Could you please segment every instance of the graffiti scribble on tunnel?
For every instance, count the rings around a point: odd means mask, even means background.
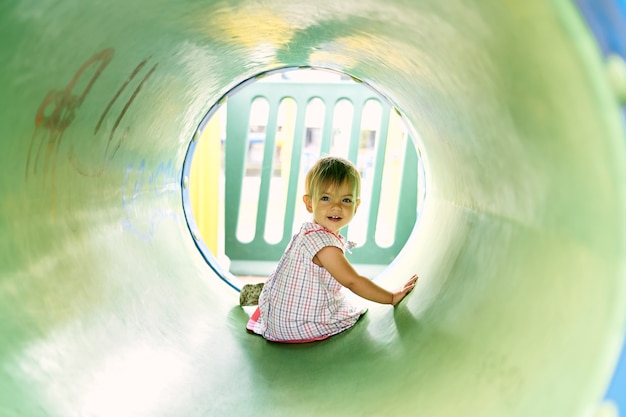
[[[132,104],[147,81],[155,71],[158,64],[154,64],[141,79],[136,80],[137,75],[141,73],[149,60],[148,57],[139,63],[109,101],[94,127],[93,136],[102,140],[96,142],[101,146],[95,150],[95,159],[88,156],[93,152],[93,146],[89,149],[83,149],[79,152],[75,151],[75,147],[80,143],[70,143],[69,160],[75,171],[84,176],[100,176],[105,172],[107,165],[114,157],[128,135],[129,127],[118,133],[117,130]],[[137,84],[123,104],[117,105],[116,104],[127,88],[134,80]],[[108,130],[103,127],[107,118],[112,111],[119,111]]]
[[[105,159],[110,159],[115,155],[121,144],[124,136],[118,141],[109,154],[110,146],[116,131],[121,121],[125,115],[128,109],[137,96],[144,84],[148,80],[155,70],[158,64],[152,65],[152,67],[139,83],[126,103],[116,119],[112,128],[109,134],[104,155]],[[97,134],[106,116],[115,102],[129,84],[147,63],[147,60],[144,60],[135,68],[129,77],[118,90],[105,109],[100,118],[94,130],[94,135]]]
[[[35,119],[35,130],[32,137],[27,156],[25,178],[28,179],[32,165],[32,175],[38,174],[38,167],[42,164],[43,185],[50,176],[50,185],[54,188],[54,179],[56,168],[56,162],[65,130],[70,126],[76,116],[76,111],[80,106],[98,78],[110,62],[114,53],[114,49],[106,49],[90,57],[76,73],[64,90],[50,90],[39,107]],[[81,93],[76,94],[73,90],[87,69],[96,64],[98,65],[91,78]]]
[[[165,162],[160,162],[156,168],[147,168],[145,159],[137,165],[131,163],[127,167],[122,186],[122,204],[126,215],[122,221],[122,227],[145,241],[152,241],[156,227],[163,220],[169,218],[179,220],[180,215],[172,209],[165,208],[169,204],[157,205],[156,210],[151,202],[155,199],[168,199],[179,196],[179,184],[182,168],[176,169],[173,160],[171,159]]]
[[[41,176],[42,188],[50,187],[52,213],[55,213],[55,177],[64,135],[77,116],[77,112],[96,82],[113,59],[115,49],[107,48],[91,56],[77,71],[68,85],[62,90],[53,89],[48,92],[38,109],[35,118],[35,129],[31,139],[26,161],[25,176],[27,182],[31,176]],[[103,130],[103,124],[117,101],[125,90],[146,65],[148,58],[139,63],[108,103],[95,126],[93,136],[97,138],[103,137],[101,141],[97,139],[94,143],[101,143],[100,148],[96,150],[98,160],[80,161],[76,154],[89,155],[89,152],[75,152],[74,147],[80,143],[69,143],[67,156],[74,170],[81,175],[90,176],[100,175],[105,171],[106,163],[113,158],[125,139],[127,131],[115,135],[122,120],[144,85],[156,69],[157,63],[142,77],[118,113],[110,129]],[[83,141],[84,136],[78,136]],[[104,135],[98,133],[104,131]]]

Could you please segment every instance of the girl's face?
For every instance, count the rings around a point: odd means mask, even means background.
[[[347,225],[353,218],[360,203],[360,201],[355,194],[355,187],[351,185],[349,181],[346,181],[339,186],[329,185],[318,190],[313,199],[308,194],[303,197],[304,202],[308,211],[313,214],[313,218],[314,222],[337,234],[341,228]]]

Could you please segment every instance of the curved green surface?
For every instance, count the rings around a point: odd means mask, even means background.
[[[599,404],[619,352],[626,313],[623,127],[598,54],[573,7],[567,1],[491,2],[467,1],[204,1],[184,0],[49,2],[6,0],[0,6],[0,135],[0,415],[5,416],[389,416],[583,416]],[[375,306],[356,327],[323,343],[294,346],[270,344],[243,331],[247,317],[237,305],[237,293],[213,274],[196,249],[184,219],[180,175],[187,146],[205,112],[228,89],[259,72],[297,64],[341,69],[372,84],[393,100],[419,132],[428,175],[427,199],[419,225],[399,258],[379,280],[391,288],[415,271],[422,276],[418,289],[399,307]]]

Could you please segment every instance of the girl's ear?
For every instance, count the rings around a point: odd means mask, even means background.
[[[356,214],[356,213],[361,201],[359,200],[361,199],[357,199],[355,203],[354,214]]]
[[[309,195],[303,195],[303,201],[308,212],[311,213],[313,212],[312,203],[312,201]]]

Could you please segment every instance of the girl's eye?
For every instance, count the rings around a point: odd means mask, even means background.
[[[343,201],[344,203],[349,204],[353,201],[349,198],[344,198]]]
[[[321,201],[329,201],[329,197],[327,196],[322,196],[321,199]]]

